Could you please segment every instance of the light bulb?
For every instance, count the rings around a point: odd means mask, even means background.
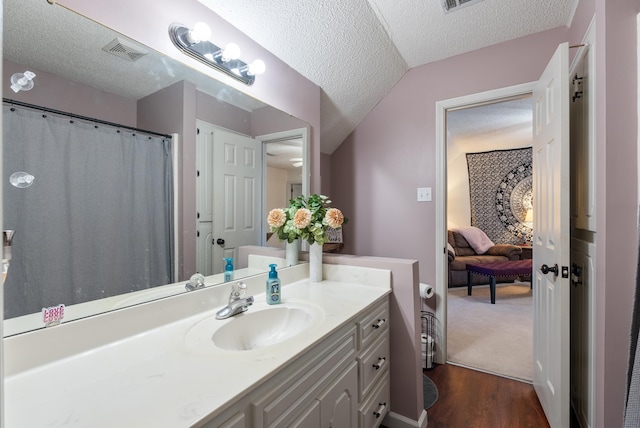
[[[193,43],[197,43],[204,40],[208,40],[211,36],[211,30],[207,24],[203,22],[199,22],[194,25],[192,30],[190,31],[189,36]]]
[[[264,73],[264,72],[266,68],[265,64],[262,60],[256,59],[249,65],[248,70],[248,74],[251,75],[258,75]]]
[[[228,43],[222,52],[222,58],[223,62],[226,62],[230,60],[234,60],[239,58],[241,53],[240,48],[237,44],[233,43]]]

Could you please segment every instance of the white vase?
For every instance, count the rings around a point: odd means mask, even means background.
[[[286,242],[285,251],[286,266],[292,266],[298,264],[298,258],[300,247],[300,239],[295,239],[292,243]]]
[[[322,255],[323,245],[316,243],[309,245],[309,282],[320,282],[323,280],[322,267]]]

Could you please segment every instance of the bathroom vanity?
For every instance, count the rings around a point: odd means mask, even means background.
[[[246,312],[225,320],[215,320],[215,313],[228,302],[230,284],[222,284],[5,339],[5,423],[7,427],[71,426],[242,427],[300,426],[373,427],[379,426],[389,408],[389,317],[390,271],[344,266],[329,268],[322,283],[307,282],[308,266],[301,265],[279,271],[282,282],[282,305],[267,305],[264,294],[266,273],[245,279],[248,291],[256,299]]]

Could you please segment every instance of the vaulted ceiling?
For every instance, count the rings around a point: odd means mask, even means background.
[[[258,2],[254,0],[198,0],[252,38],[321,88],[321,152],[331,154],[358,124],[401,78],[411,68],[488,46],[542,31],[569,25],[579,0],[483,0],[445,12],[441,3],[455,0],[272,0]]]

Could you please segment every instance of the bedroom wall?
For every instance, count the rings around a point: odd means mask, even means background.
[[[470,137],[460,137],[452,136],[447,138],[447,228],[470,226],[471,214],[469,191],[469,175],[466,154],[497,150],[504,150],[531,146],[531,126],[516,130],[502,130],[491,134],[490,138],[485,135],[477,135]]]

